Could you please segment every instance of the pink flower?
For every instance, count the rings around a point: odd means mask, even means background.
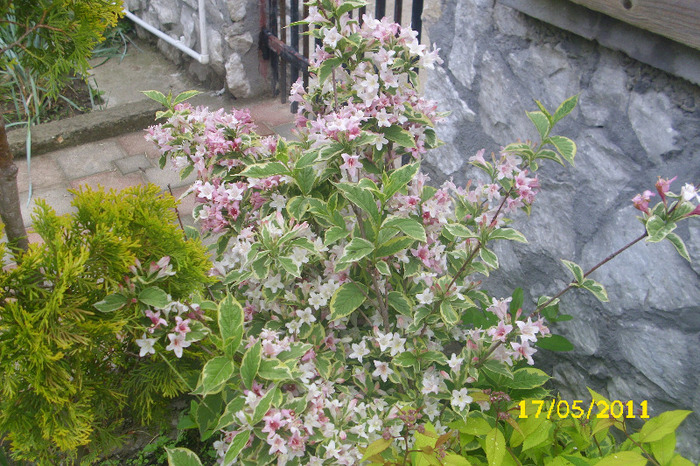
[[[506,324],[502,319],[496,328],[492,328],[488,330],[487,334],[493,337],[494,340],[498,340],[504,342],[506,341],[506,336],[513,330],[513,326]]]
[[[176,324],[174,328],[174,332],[177,332],[183,336],[184,336],[189,332],[192,330],[189,327],[189,325],[190,319],[185,319],[183,320],[180,316],[176,316],[175,318],[176,320]]]
[[[658,193],[665,205],[666,202],[666,198],[665,194],[669,191],[670,185],[677,177],[677,176],[670,179],[663,179],[659,177],[657,182],[655,185]]]
[[[650,211],[648,206],[650,201],[651,197],[655,196],[655,194],[649,190],[645,190],[643,194],[637,194],[632,200],[634,207],[643,212],[649,215]]]
[[[182,334],[176,334],[172,333],[167,335],[171,343],[165,349],[169,351],[174,351],[176,357],[181,358],[183,353],[183,349],[190,346],[191,342],[185,340],[185,336]]]
[[[149,317],[152,323],[152,327],[148,329],[151,334],[161,325],[167,325],[167,323],[164,319],[160,317],[160,311],[153,312],[151,309],[145,311],[146,316]]]
[[[345,162],[339,167],[346,170],[350,179],[355,179],[357,174],[358,167],[362,166],[359,161],[359,156],[355,155],[351,155],[343,153],[341,156]]]
[[[514,351],[515,351],[516,359],[525,358],[529,365],[534,365],[534,361],[531,356],[538,350],[532,348],[528,345],[527,341],[524,341],[520,344],[513,342],[511,345]]]
[[[287,454],[286,441],[279,435],[276,434],[271,437],[272,438],[268,437],[268,443],[271,447],[268,454],[272,455],[276,453]]]

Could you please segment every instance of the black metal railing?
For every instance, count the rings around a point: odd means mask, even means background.
[[[259,40],[262,57],[269,65],[270,71],[268,75],[273,95],[280,95],[281,102],[285,104],[291,85],[302,75],[304,80],[304,84],[308,86],[308,72],[310,52],[310,37],[305,34],[308,30],[308,26],[287,26],[308,16],[308,6],[299,0],[260,0],[260,22],[261,30]],[[403,25],[409,25],[418,32],[418,40],[421,40],[422,21],[421,17],[425,0],[411,0],[410,19],[403,17],[408,10],[404,11],[404,3],[409,3],[402,0],[390,0],[389,4],[393,3],[393,20]],[[374,17],[379,18],[386,16],[387,0],[374,0]],[[366,13],[367,7],[362,7],[359,11],[359,19]],[[292,104],[292,111],[296,111],[296,104]]]

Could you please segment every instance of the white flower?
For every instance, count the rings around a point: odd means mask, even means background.
[[[377,334],[376,341],[378,345],[379,343],[380,349],[383,352],[391,345],[392,341],[393,334],[390,332],[386,334],[384,334],[381,332],[377,330],[376,333]]]
[[[374,364],[376,369],[372,374],[373,377],[380,377],[385,383],[387,380],[389,375],[393,374],[394,372],[391,368],[390,370],[388,363],[374,360]]]
[[[422,384],[424,388],[420,389],[423,394],[434,393],[438,394],[439,390],[439,386],[440,382],[438,374],[428,372],[424,375]]]
[[[473,402],[473,398],[468,395],[468,391],[465,387],[460,390],[453,390],[452,392],[451,405],[456,409],[460,411],[464,410],[469,403]]]
[[[353,343],[351,346],[353,351],[348,355],[350,358],[354,358],[359,360],[359,362],[363,363],[363,357],[369,354],[370,352],[366,345],[365,339],[358,344]]]
[[[190,346],[191,342],[185,340],[186,336],[180,333],[174,334],[172,333],[167,335],[171,343],[165,349],[169,351],[173,350],[177,358],[181,358],[183,353],[183,349]]]
[[[516,325],[517,325],[521,333],[521,340],[524,342],[530,341],[534,343],[537,341],[536,333],[540,332],[539,331],[539,327],[532,323],[531,318],[529,316],[527,322],[520,321],[516,321]]]
[[[434,298],[434,294],[430,291],[431,290],[427,288],[421,293],[416,295],[417,300],[418,298],[419,303],[425,305],[429,305],[433,302]]]
[[[307,256],[309,251],[303,248],[295,246],[292,251],[292,253],[290,257],[293,263],[297,266],[302,266],[302,264],[308,263],[309,259]]]
[[[302,321],[300,322],[310,325],[317,320],[316,319],[310,307],[308,307],[303,310],[297,310],[296,313],[297,317]]]
[[[453,353],[450,359],[449,361],[448,359],[448,364],[451,369],[458,372],[464,360],[463,358],[459,358],[456,353]]]
[[[157,342],[157,338],[148,338],[144,332],[142,338],[135,340],[136,344],[140,347],[140,352],[138,356],[143,357],[147,354],[155,354],[154,344]]]
[[[285,325],[291,334],[296,334],[300,331],[302,323],[300,320],[294,320],[292,321],[285,324]]]
[[[284,288],[284,286],[281,281],[281,273],[280,275],[279,273],[274,276],[268,278],[265,283],[264,287],[269,289],[274,293],[278,291],[279,290]]]
[[[375,414],[372,418],[367,421],[368,432],[371,433],[376,431],[377,432],[382,430],[383,424],[382,420]]]
[[[700,203],[700,196],[694,186],[690,183],[686,183],[681,190],[681,197],[686,201],[691,201],[695,197]]]
[[[400,337],[398,333],[393,335],[393,338],[390,344],[390,354],[392,357],[404,352],[405,350],[404,346],[406,339]]]
[[[273,193],[271,196],[272,201],[271,201],[269,205],[273,208],[274,208],[279,212],[284,208],[286,207],[286,200],[285,196],[282,195],[277,193]]]
[[[338,31],[335,26],[327,30],[325,27],[322,31],[326,34],[324,34],[323,43],[333,48],[337,47],[337,42],[343,37]]]

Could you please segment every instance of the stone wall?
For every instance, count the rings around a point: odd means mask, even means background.
[[[204,66],[161,39],[157,39],[158,48],[170,59],[177,64],[183,66],[201,81],[213,87],[220,88],[225,86],[235,97],[242,98],[258,95],[264,91],[265,83],[259,78],[258,39],[259,27],[258,2],[254,0],[206,0],[207,33],[210,63]],[[198,0],[125,0],[125,6],[138,17],[174,38],[179,39],[187,46],[196,51],[201,53],[198,6]],[[156,39],[155,36],[138,27],[138,36]]]
[[[515,287],[523,287],[532,310],[537,295],[555,295],[571,278],[559,259],[571,259],[587,269],[643,232],[630,201],[635,194],[652,188],[658,177],[680,176],[672,188],[677,193],[684,182],[700,183],[700,88],[592,42],[520,14],[494,0],[428,0],[423,20],[431,41],[437,44],[445,61],[442,69],[429,73],[425,93],[453,113],[437,131],[446,145],[428,154],[426,167],[435,183],[450,177],[460,184],[471,175],[467,159],[482,147],[492,151],[519,138],[535,139],[537,134],[524,112],[536,109],[534,98],[553,111],[562,100],[580,92],[580,105],[555,131],[578,142],[575,168],[546,164],[540,171],[542,189],[530,218],[520,218],[517,225],[530,241],[527,247],[500,246],[501,271],[487,284],[496,296],[508,296]],[[690,409],[695,412],[684,422],[677,441],[682,452],[700,460],[700,268],[700,223],[696,220],[678,227],[694,261],[691,265],[677,255],[670,244],[638,244],[591,276],[606,285],[611,302],[603,305],[584,292],[571,292],[563,298],[562,309],[576,318],[554,328],[573,342],[576,349],[569,353],[540,353],[539,363],[553,373],[555,385],[567,399],[588,399],[586,385],[618,400],[647,401],[652,415],[671,409]]]

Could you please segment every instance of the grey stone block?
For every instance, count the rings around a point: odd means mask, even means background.
[[[63,150],[54,152],[51,155],[61,168],[69,180],[80,178],[90,175],[106,171],[115,170],[112,161],[125,157],[125,155],[120,146],[114,141],[107,141],[86,144]]]

